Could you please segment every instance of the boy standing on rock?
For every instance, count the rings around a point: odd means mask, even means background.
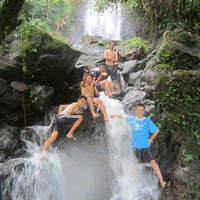
[[[158,135],[159,131],[158,127],[156,126],[150,118],[146,117],[144,117],[145,107],[143,104],[140,103],[136,105],[135,110],[136,116],[127,116],[128,124],[129,124],[131,128],[132,140],[132,146],[134,153],[139,161],[145,163],[150,162],[153,167],[156,174],[159,180],[161,185],[163,188],[168,187],[170,186],[170,182],[168,182],[164,181],[159,167],[157,163],[154,158],[150,149],[150,145],[156,137]],[[111,118],[118,117],[123,117],[120,115],[111,115]],[[149,133],[152,133],[151,137],[149,137]]]

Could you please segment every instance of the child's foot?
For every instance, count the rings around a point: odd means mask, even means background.
[[[166,182],[164,181],[161,186],[162,186],[163,190],[165,188],[169,188],[171,186],[171,182],[169,181]]]
[[[72,135],[67,134],[66,137],[69,139],[76,140],[77,138]]]

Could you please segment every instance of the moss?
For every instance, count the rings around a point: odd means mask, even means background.
[[[134,37],[136,38],[129,39],[124,41],[120,43],[119,48],[119,49],[122,48],[126,48],[128,50],[132,50],[130,49],[136,48],[140,46],[142,46],[145,50],[147,53],[150,49],[151,51],[151,46],[148,41],[145,40],[139,37]]]
[[[188,32],[177,29],[175,29],[172,33],[171,31],[167,37],[167,40],[170,40],[181,44],[190,48],[194,48],[198,46],[199,40],[197,36]]]
[[[172,134],[178,131],[184,135],[187,134],[192,134],[192,137],[195,138],[195,143],[200,145],[200,126],[199,128],[200,120],[200,110],[199,106],[200,98],[199,93],[200,95],[200,80],[198,76],[196,76],[188,71],[184,70],[178,70],[173,72],[170,76],[163,76],[162,80],[160,76],[160,81],[157,88],[158,88],[155,93],[155,97],[156,101],[162,108],[162,123],[169,129]]]
[[[164,71],[162,70],[166,71],[170,71],[168,70],[172,68],[171,67],[169,64],[159,64],[155,66],[153,66],[153,68],[154,70],[159,71]]]
[[[25,58],[27,54],[31,53],[33,54],[35,53],[36,54],[40,53],[42,46],[48,46],[48,49],[55,49],[59,49],[60,53],[62,54],[71,49],[67,44],[60,40],[56,38],[55,38],[47,32],[44,29],[33,26],[27,23],[23,23],[19,28],[19,39],[20,37],[19,44],[16,46],[15,51],[16,49],[21,52],[21,56]]]
[[[109,49],[109,46],[110,40],[100,40],[99,42],[98,40],[98,45],[102,46],[107,49]]]
[[[172,68],[172,70],[177,68],[177,64],[175,56],[175,51],[180,48],[179,47],[178,43],[174,42],[170,42],[166,44],[163,48],[159,49],[158,54],[158,58],[159,58],[161,63],[163,64],[167,64],[171,66]]]

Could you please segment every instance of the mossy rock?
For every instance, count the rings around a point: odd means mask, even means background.
[[[173,31],[175,32],[170,32],[166,37],[166,39],[165,44],[160,47],[157,54],[162,64],[168,64],[171,66],[171,70],[182,69],[195,69],[197,68],[200,61],[199,53],[200,49],[200,44],[199,40],[200,40],[199,36],[190,34],[191,33],[185,32],[179,32]]]
[[[124,41],[119,44],[118,51],[122,57],[126,60],[139,60],[145,58],[145,57],[149,51],[150,53],[151,47],[151,46],[148,41],[144,40],[143,39],[139,37],[137,37],[127,40]]]
[[[36,27],[31,25],[27,23],[23,23],[18,29],[19,34],[18,39],[16,45],[13,49],[13,54],[16,51],[20,53],[21,61],[23,66],[22,68],[27,82],[31,82],[36,81],[36,82],[52,84],[57,83],[65,82],[70,72],[72,71],[74,62],[80,55],[80,52],[73,49],[67,44],[64,42],[55,38],[51,35],[41,28]]]
[[[160,105],[161,110],[163,118],[162,119],[162,124],[172,133],[176,133],[177,131],[181,134],[186,135],[192,135],[192,137],[196,139],[195,142],[196,144],[200,145],[200,130],[199,126],[200,122],[200,103],[199,105],[200,99],[200,74],[195,71],[180,70],[176,70],[171,74],[167,74],[161,77],[158,85],[154,94],[154,99],[155,98],[158,105]]]
[[[140,37],[136,37],[131,39],[125,40],[119,44],[119,50],[124,49],[124,48],[128,50],[135,49],[133,48],[138,48],[140,46],[144,48],[146,52],[149,52],[151,50],[151,46],[149,42],[148,41],[143,39]]]

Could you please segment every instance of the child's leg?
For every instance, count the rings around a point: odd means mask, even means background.
[[[107,80],[104,80],[100,82],[101,86],[101,88],[103,88],[106,92],[106,94],[110,97],[112,94],[110,89],[109,84]]]
[[[98,105],[103,115],[104,119],[104,121],[107,121],[108,119],[107,113],[105,107],[102,102],[99,98],[93,98],[93,102]]]
[[[151,160],[151,163],[159,180],[162,187],[163,187],[164,182],[163,179],[160,169],[158,165],[155,160]]]
[[[87,102],[89,106],[90,111],[92,115],[92,116],[94,119],[98,117],[99,115],[94,112],[94,108],[93,99],[90,97],[88,97],[87,100]]]
[[[81,114],[80,116],[75,122],[72,126],[67,135],[68,138],[73,138],[74,131],[76,130],[83,120],[83,116]]]
[[[114,92],[114,88],[113,83],[112,81],[108,81],[108,84],[110,89],[112,93]]]
[[[44,151],[48,149],[51,144],[55,141],[58,135],[58,130],[57,132],[56,130],[52,132],[51,136],[47,139],[42,148],[42,151]]]

